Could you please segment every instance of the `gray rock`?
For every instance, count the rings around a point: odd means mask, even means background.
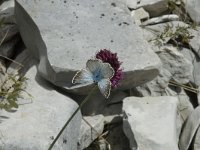
[[[160,58],[163,64],[163,67],[169,71],[172,75],[172,79],[173,79],[177,82],[181,84],[184,84],[189,82],[191,75],[192,77],[192,72],[193,68],[192,63],[185,58],[184,55],[179,52],[176,47],[170,46],[163,46],[161,50],[157,52],[156,52]]]
[[[152,25],[160,23],[168,22],[173,21],[178,21],[179,20],[179,16],[178,16],[174,14],[169,14],[171,15],[165,15],[158,17],[152,18],[142,23],[142,26]]]
[[[41,60],[38,67],[39,73],[46,79],[58,86],[63,87],[67,90],[82,94],[86,94],[91,89],[89,85],[72,85],[71,81],[77,70],[84,68],[87,60],[94,56],[98,50],[106,48],[118,53],[119,59],[123,62],[124,74],[124,78],[121,82],[120,88],[125,89],[142,84],[153,79],[159,73],[157,68],[160,64],[160,61],[156,55],[152,52],[148,43],[143,40],[141,29],[136,25],[133,24],[128,9],[124,3],[119,0],[104,0],[100,2],[98,0],[92,1],[88,0],[84,2],[80,0],[66,1],[35,1],[17,0],[15,12],[17,23],[25,45],[29,48],[36,58]]]
[[[196,29],[190,29],[188,30],[191,36],[191,40],[190,38],[189,43],[191,47],[193,50],[194,52],[195,50],[196,55],[198,55],[200,59],[200,40],[199,42],[200,34],[200,28],[198,27],[194,28]]]
[[[9,40],[15,36],[18,32],[17,26],[12,24],[7,24],[9,25],[3,25],[0,29],[0,38],[1,40],[4,39],[3,42],[5,42]]]
[[[190,76],[190,81],[197,85],[198,86],[200,86],[200,75],[199,77],[200,71],[200,67],[199,67],[200,65],[199,58],[195,56],[195,55],[192,51],[192,50],[184,48],[179,51],[184,55],[185,58],[189,60],[192,64],[193,66],[192,76]]]
[[[151,17],[154,16],[159,16],[163,13],[168,9],[167,6],[168,0],[127,0],[126,2],[128,7],[134,9],[136,9],[142,7],[149,13]]]
[[[102,134],[104,127],[104,116],[102,115],[97,115],[95,116],[88,116],[84,117],[84,120],[82,119],[80,132],[78,144],[77,143],[78,147],[78,150],[81,150],[88,147],[94,140]]]
[[[198,0],[185,0],[186,2],[185,1],[185,6],[186,10],[194,22],[198,23],[199,25],[200,21],[200,8],[199,10],[200,5],[200,1]]]
[[[139,9],[131,11],[131,15],[134,21],[138,26],[139,24],[140,26],[141,22],[143,22],[148,19],[149,19],[149,15],[148,12],[146,12],[143,8],[139,8]]]
[[[194,150],[199,150],[200,148],[200,128],[198,128],[194,141]]]
[[[9,150],[33,149],[36,150],[48,149],[53,140],[69,117],[70,117],[77,107],[77,104],[72,100],[70,98],[59,93],[53,89],[51,84],[48,83],[37,75],[36,61],[35,63],[30,56],[26,64],[32,66],[28,72],[26,73],[27,81],[26,91],[30,93],[33,97],[32,100],[24,93],[22,93],[22,98],[18,100],[19,108],[10,112],[0,110],[1,118],[0,116],[1,122],[0,130],[1,132],[0,149]],[[79,131],[81,124],[81,116],[80,112],[78,112],[58,140],[53,149],[57,150],[76,149],[78,140]]]
[[[10,40],[6,42],[3,43],[0,47],[0,55],[2,55],[6,57],[11,58],[14,54],[14,50],[15,46],[19,40],[19,37],[15,36],[17,37],[14,37]]]
[[[3,19],[4,23],[15,23],[14,10],[14,0],[7,0],[3,2],[0,6],[0,20]]]
[[[138,149],[159,150],[178,150],[178,146],[176,138],[177,137],[176,128],[177,105],[178,101],[177,98],[173,97],[161,96],[163,97],[146,97],[142,98],[134,97],[129,97],[125,98],[123,104],[124,118],[123,129],[126,135],[129,139],[132,150]]]
[[[179,144],[180,150],[188,150],[189,147],[191,143],[193,138],[194,138],[195,134],[197,131],[200,125],[200,106],[198,106],[190,115],[187,120],[183,129],[182,130],[181,136],[180,137]]]
[[[172,75],[169,71],[164,68],[161,67],[160,69],[160,73],[159,74],[156,78],[149,82],[140,86],[138,86],[132,89],[134,94],[136,92],[138,95],[143,97],[148,96],[160,96],[167,95],[165,90],[166,90],[167,87],[169,82],[172,77]]]

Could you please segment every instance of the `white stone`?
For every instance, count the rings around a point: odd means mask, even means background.
[[[125,98],[123,104],[124,118],[123,129],[126,135],[129,139],[131,148],[133,150],[137,149],[146,150],[178,150],[176,127],[177,106],[178,100],[174,97],[163,96],[161,97],[146,97],[142,98],[136,97],[129,97]]]
[[[159,16],[163,13],[168,9],[167,6],[168,0],[126,0],[127,5],[129,8],[136,9],[142,7],[151,15],[149,16]]]
[[[71,81],[76,72],[77,71],[85,67],[85,63],[95,55],[98,50],[106,48],[118,53],[119,60],[123,62],[124,74],[124,78],[121,82],[119,88],[123,89],[127,89],[131,87],[136,86],[151,80],[159,73],[157,68],[160,64],[160,60],[152,51],[148,43],[143,40],[141,30],[138,26],[133,24],[129,11],[124,2],[120,0],[104,0],[84,1],[80,0],[64,1],[37,1],[17,0],[15,12],[16,20],[25,45],[29,48],[36,58],[41,60],[38,68],[39,72],[44,78],[57,85],[65,88],[70,91],[85,94],[91,89],[89,85],[72,85]]]
[[[160,23],[168,22],[173,21],[178,21],[179,20],[179,16],[175,15],[176,14],[172,14],[170,15],[165,15],[158,17],[152,18],[142,23],[142,26],[152,25]]]
[[[104,116],[102,115],[98,115],[94,116],[88,116],[84,117],[83,116],[84,120],[82,119],[80,132],[78,144],[77,143],[78,147],[77,150],[81,150],[88,147],[94,140],[102,134],[104,127]]]
[[[179,52],[176,47],[170,46],[163,46],[161,50],[158,52],[156,52],[160,58],[163,64],[163,67],[169,71],[172,75],[172,80],[173,78],[176,82],[184,84],[189,82],[191,75],[192,77],[192,72],[193,68],[192,63],[184,57],[184,55]]]
[[[185,6],[186,10],[194,22],[198,23],[199,25],[200,21],[200,8],[199,10],[200,6],[200,1],[198,0],[185,0]]]
[[[23,98],[18,100],[19,108],[10,112],[0,111],[1,116],[0,118],[1,120],[0,133],[1,131],[0,149],[9,150],[20,150],[24,149],[45,150],[49,147],[53,140],[56,136],[67,120],[72,114],[78,106],[72,99],[59,93],[52,88],[52,86],[43,79],[37,75],[36,61],[32,61],[32,58],[28,56],[29,58],[26,63],[27,66],[32,65],[31,69],[26,73],[27,81],[27,85],[25,90],[33,96],[32,101],[26,93],[22,93]],[[55,150],[76,149],[78,140],[79,131],[81,123],[81,115],[79,111],[73,119],[69,124],[53,148]]]
[[[198,106],[190,115],[187,120],[182,131],[179,142],[179,146],[180,150],[188,150],[189,147],[200,125],[200,106]]]
[[[138,26],[139,24],[140,26],[141,22],[143,22],[148,19],[149,19],[149,15],[148,12],[147,12],[142,8],[138,8],[140,9],[134,10],[131,12],[131,15],[134,21]]]

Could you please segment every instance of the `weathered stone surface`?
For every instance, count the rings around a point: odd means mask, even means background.
[[[190,38],[189,43],[191,47],[196,53],[199,57],[200,59],[200,40],[199,42],[200,36],[200,28],[198,27],[194,28],[196,29],[190,29],[188,30],[191,36],[191,40]]]
[[[199,58],[195,56],[195,55],[192,51],[192,50],[184,48],[179,51],[184,55],[185,58],[189,60],[192,64],[193,65],[192,76],[190,76],[190,81],[197,85],[198,86],[200,86],[200,75],[199,77],[200,71],[200,63]]]
[[[194,138],[195,134],[197,131],[200,125],[200,106],[198,106],[190,115],[187,120],[183,129],[182,130],[182,131],[179,142],[179,146],[180,150],[188,150],[189,147],[191,143],[193,138]]]
[[[195,137],[194,144],[194,150],[199,150],[200,148],[200,127],[199,127]]]
[[[75,92],[86,94],[90,89],[88,85],[72,85],[71,81],[77,70],[84,68],[87,60],[94,56],[97,51],[101,49],[106,48],[118,53],[119,59],[123,62],[124,74],[124,78],[119,87],[125,89],[142,84],[153,79],[158,74],[158,70],[157,68],[160,62],[156,55],[152,52],[148,43],[143,40],[141,29],[132,23],[131,17],[125,3],[118,0],[104,0],[99,3],[99,0],[89,1],[91,0],[83,1],[79,0],[67,1],[35,1],[17,0],[15,12],[18,26],[23,39],[26,45],[40,62],[38,68],[40,75],[54,84]]]
[[[176,82],[184,84],[188,82],[189,82],[191,75],[192,77],[192,72],[193,68],[192,63],[185,58],[184,55],[179,52],[176,47],[170,46],[163,46],[161,50],[157,52],[156,52],[160,58],[163,64],[163,67],[167,70],[172,74],[172,80],[173,78]]]
[[[57,92],[53,89],[51,84],[48,83],[43,79],[37,75],[36,76],[37,70],[35,64],[37,63],[32,61],[30,56],[28,60],[25,65],[32,66],[26,74],[27,79],[28,78],[26,89],[27,93],[28,92],[33,96],[32,100],[24,93],[22,92],[23,98],[18,100],[19,108],[10,112],[0,111],[1,117],[0,116],[1,123],[0,130],[1,132],[0,149],[9,150],[33,149],[36,150],[48,149],[51,143],[69,117],[70,117],[77,107],[76,103],[68,97],[61,94]],[[78,140],[79,131],[81,123],[81,116],[79,111],[73,120],[72,120],[55,145],[53,149],[57,150],[76,149]]]
[[[160,73],[159,74],[156,78],[149,82],[140,86],[134,88],[133,91],[134,92],[138,92],[136,93],[140,96],[160,96],[167,95],[165,89],[166,89],[171,78],[172,78],[172,74],[166,69],[161,67],[160,69]]]
[[[0,19],[3,19],[4,23],[15,23],[14,10],[14,0],[7,0],[3,2],[0,6]]]
[[[78,147],[78,148],[76,149],[81,150],[89,146],[96,138],[102,134],[104,127],[104,116],[102,115],[97,115],[95,116],[88,116],[84,117],[84,120],[82,119],[80,132],[78,144],[77,143]]]
[[[170,150],[168,149],[178,150],[176,127],[177,104],[178,102],[177,98],[173,97],[168,97],[164,96],[162,97],[146,97],[142,98],[134,97],[129,97],[125,98],[123,104],[124,118],[123,129],[130,142],[130,145],[133,150],[137,149],[160,150]]]
[[[194,22],[198,23],[199,25],[200,21],[200,8],[199,10],[200,5],[200,1],[198,0],[185,0],[185,6],[186,10]]]
[[[128,7],[134,9],[142,7],[148,12],[149,12],[150,16],[158,16],[165,12],[168,8],[167,9],[167,4],[168,0],[127,0],[126,2]]]
[[[178,16],[174,14],[169,14],[171,15],[165,15],[158,17],[152,18],[142,23],[142,26],[150,25],[154,25],[155,24],[167,22],[174,21],[178,21],[179,20],[179,16]]]
[[[139,8],[139,9],[131,11],[131,15],[134,21],[138,26],[139,24],[140,26],[141,22],[143,22],[148,19],[149,19],[149,15],[148,12],[146,12],[143,8]]]

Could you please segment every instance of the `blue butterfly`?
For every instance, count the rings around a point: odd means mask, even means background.
[[[88,83],[97,83],[100,91],[105,97],[106,98],[108,98],[110,94],[111,87],[111,83],[110,80],[113,76],[114,74],[114,70],[109,63],[103,63],[101,60],[97,59],[91,59],[87,61],[86,65],[86,69],[83,69],[77,72],[75,76],[73,77],[72,82],[73,83],[83,83],[81,84]]]

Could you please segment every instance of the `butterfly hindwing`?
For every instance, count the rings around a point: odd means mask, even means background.
[[[110,96],[111,84],[110,80],[108,79],[103,79],[98,82],[98,85],[100,92],[105,96],[103,97],[108,98]]]
[[[85,69],[81,69],[83,70],[78,71],[74,77],[73,77],[72,81],[73,85],[75,83],[93,83],[93,78],[92,73]]]

